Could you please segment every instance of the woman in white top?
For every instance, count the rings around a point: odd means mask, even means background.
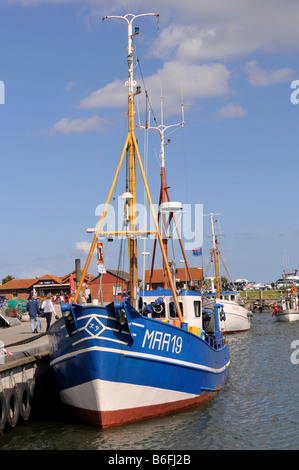
[[[46,331],[48,331],[50,327],[52,316],[52,314],[53,312],[56,317],[56,313],[53,304],[51,300],[51,296],[49,295],[48,294],[46,300],[43,301],[42,306],[43,311],[47,322]]]

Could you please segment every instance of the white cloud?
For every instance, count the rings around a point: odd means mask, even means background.
[[[78,105],[79,108],[88,109],[92,108],[113,107],[125,106],[127,102],[126,94],[124,88],[124,81],[119,80],[115,80],[106,86],[95,91],[81,101]]]
[[[164,58],[174,57],[185,60],[226,60],[246,56],[257,51],[271,52],[292,51],[299,49],[298,32],[299,3],[290,0],[286,0],[282,5],[281,0],[271,0],[271,6],[268,0],[228,0],[210,0],[184,1],[175,0],[167,3],[168,8],[161,4],[161,23],[163,23],[159,37],[152,47],[153,55]],[[159,1],[153,0],[151,4],[152,8],[158,7]],[[166,18],[169,14],[171,16],[170,20]]]
[[[162,31],[153,48],[153,55],[164,58],[174,55],[177,59],[186,61],[213,60],[225,60],[232,57],[242,56],[250,53],[258,47],[254,37],[248,40],[248,34],[240,26],[232,25],[213,25],[206,27],[199,28],[198,25],[181,25],[173,24]]]
[[[242,108],[242,106],[231,103],[227,104],[227,105],[220,109],[216,116],[218,119],[227,118],[241,117],[245,115],[246,111]]]
[[[228,82],[230,74],[225,65],[217,63],[199,65],[186,63],[182,63],[178,61],[170,61],[165,63],[163,67],[154,74],[145,78],[146,85],[148,90],[153,108],[160,109],[161,85],[163,90],[163,100],[167,109],[167,113],[176,112],[181,101],[181,93],[182,91],[184,101],[190,104],[195,98],[214,97],[229,94],[230,90]],[[117,80],[92,93],[78,104],[80,108],[112,107],[125,106],[127,101],[126,94],[123,89],[123,82]]]
[[[271,71],[267,71],[259,67],[256,60],[248,62],[245,66],[245,70],[248,74],[248,80],[251,85],[260,87],[272,85],[278,83],[290,81],[294,73],[293,69],[287,68],[283,68]]]
[[[80,242],[76,242],[76,246],[77,250],[83,251],[86,254],[88,254],[91,246],[91,243],[89,242],[84,241]]]
[[[101,119],[97,116],[94,116],[90,118],[80,118],[73,120],[68,119],[70,118],[63,118],[54,125],[48,132],[50,136],[57,134],[70,134],[74,133],[83,134],[87,132],[98,131],[102,131],[105,127],[107,125],[107,121],[105,119]]]

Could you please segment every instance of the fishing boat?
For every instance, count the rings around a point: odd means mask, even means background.
[[[69,304],[61,304],[62,315],[49,329],[50,353],[50,367],[56,381],[61,400],[75,416],[85,421],[105,428],[185,409],[211,399],[222,387],[228,374],[230,362],[228,347],[220,331],[218,310],[222,308],[221,304],[214,304],[215,328],[209,334],[204,331],[201,296],[195,292],[177,292],[172,277],[141,159],[134,130],[134,96],[138,92],[133,76],[133,38],[138,32],[138,27],[133,34],[132,24],[135,19],[146,16],[159,16],[153,12],[139,15],[111,16],[105,18],[117,18],[126,20],[128,29],[128,133],[105,205],[94,235],[84,268],[73,301]],[[81,305],[80,294],[84,278],[98,242],[98,237],[108,234],[101,229],[125,154],[129,172],[128,185],[124,194],[126,219],[121,231],[110,232],[109,236],[124,236],[128,239],[129,273],[129,288],[128,295],[107,305]],[[154,234],[158,240],[169,283],[169,289],[151,290],[140,295],[137,262],[137,236],[143,235],[136,223],[136,158],[139,167],[155,227]]]
[[[272,312],[272,317],[274,321],[283,322],[292,322],[299,321],[299,304],[298,297],[297,288],[296,284],[292,284],[290,288],[285,289],[285,295],[280,296],[277,304],[274,304],[274,308]]]
[[[220,303],[223,305],[224,314],[222,314],[220,320],[221,330],[223,334],[227,334],[248,331],[251,326],[252,313],[241,305],[241,301],[240,294],[236,291],[224,292],[220,291],[219,266],[218,258],[220,255],[219,244],[215,232],[213,214],[210,214],[212,239],[212,258],[214,263],[216,284],[216,292],[208,293],[203,295],[203,302],[204,308],[207,314],[211,308],[212,309],[215,304]],[[206,315],[210,320],[206,328],[207,332],[212,331],[215,326],[214,323],[214,316],[212,315]]]

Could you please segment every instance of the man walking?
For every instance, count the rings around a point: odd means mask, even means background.
[[[29,299],[27,303],[27,310],[29,314],[32,333],[38,333],[38,326],[39,324],[41,329],[40,311],[38,302],[34,297],[32,293],[31,293],[29,297]]]

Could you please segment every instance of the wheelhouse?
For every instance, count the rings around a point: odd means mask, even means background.
[[[170,289],[162,289],[150,290],[151,291],[142,290],[140,293],[142,301],[142,312],[151,317],[172,323],[179,319],[178,318],[175,302]],[[183,289],[178,292],[178,299],[184,321],[193,326],[196,326],[202,329],[202,297],[200,292]],[[156,299],[160,299],[159,303]]]

